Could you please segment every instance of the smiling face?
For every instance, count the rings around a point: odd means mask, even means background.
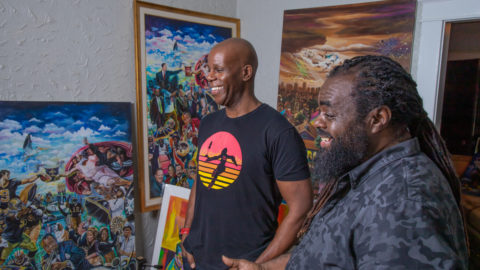
[[[92,231],[87,231],[86,238],[88,242],[92,242],[94,239],[94,235]]]
[[[356,119],[355,103],[352,95],[352,83],[353,77],[349,76],[329,78],[324,84],[319,92],[318,98],[320,113],[319,117],[315,121],[316,126],[321,129],[319,133],[321,137],[321,148],[325,149],[329,148],[333,139],[345,133],[349,127]]]
[[[212,94],[216,103],[228,107],[232,105],[238,101],[242,93],[243,80],[242,79],[242,67],[238,58],[241,56],[234,57],[232,50],[232,46],[224,45],[218,45],[212,49],[208,56],[208,67],[209,73],[207,77]]]
[[[320,111],[320,115],[315,122],[315,126],[319,129],[318,133],[321,140],[320,145],[320,149],[317,158],[317,173],[320,179],[328,181],[345,173],[356,166],[360,164],[367,154],[368,142],[368,138],[363,119],[359,119],[356,108],[357,107],[353,93],[353,85],[354,75],[347,76],[336,76],[327,80],[320,90],[318,99]]]

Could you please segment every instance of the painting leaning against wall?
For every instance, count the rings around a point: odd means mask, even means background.
[[[79,103],[0,101],[0,245],[1,257],[0,268],[17,269],[89,269],[99,266],[110,266],[114,264],[134,264],[135,250],[135,231],[133,215],[133,182],[134,172],[132,150],[131,103]]]
[[[320,190],[323,182],[316,178],[315,169],[314,160],[319,147],[319,140],[314,124],[315,120],[318,115],[317,95],[328,74],[334,67],[343,63],[345,59],[361,55],[382,55],[390,57],[401,64],[406,70],[410,70],[416,5],[416,0],[397,0],[345,5],[293,10],[286,10],[284,14],[277,108],[297,129],[304,140],[307,148],[309,164],[315,189]]]

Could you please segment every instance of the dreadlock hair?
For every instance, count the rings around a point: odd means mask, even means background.
[[[416,84],[410,75],[403,69],[401,65],[387,57],[367,55],[355,57],[346,61],[332,70],[328,77],[330,78],[341,75],[356,74],[353,84],[358,118],[363,120],[371,110],[381,106],[388,106],[392,113],[390,124],[407,127],[412,137],[417,137],[422,151],[435,163],[447,179],[458,206],[463,216],[463,212],[460,203],[461,197],[460,182],[455,170],[445,143],[439,133],[423,108],[423,102],[417,91]],[[322,190],[316,203],[307,215],[303,225],[297,236],[301,237],[308,229],[315,215],[320,211],[331,196],[338,182],[336,179],[327,182]]]

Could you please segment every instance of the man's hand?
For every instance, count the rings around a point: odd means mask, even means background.
[[[181,244],[182,253],[182,257],[187,259],[188,264],[189,264],[191,269],[195,269],[195,267],[196,267],[194,258],[192,254],[186,251],[183,245],[183,243],[186,237],[186,235],[182,235]]]
[[[243,259],[232,259],[222,255],[222,259],[225,265],[226,265],[230,268],[228,269],[237,270],[261,270],[265,269],[260,265]]]

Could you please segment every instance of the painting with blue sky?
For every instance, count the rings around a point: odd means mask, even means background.
[[[138,89],[137,112],[143,119],[139,123],[140,153],[144,154],[139,160],[140,195],[142,211],[160,209],[164,185],[168,184],[191,188],[196,169],[194,157],[197,147],[198,130],[201,119],[208,114],[219,109],[208,90],[207,74],[207,56],[212,47],[229,38],[238,36],[239,28],[239,20],[144,3],[136,3],[140,18],[137,34],[140,50],[140,62],[137,73],[142,80]]]
[[[147,65],[146,64],[147,76],[147,80],[154,80],[156,73],[161,70],[161,64],[165,63],[174,70],[184,66],[195,68],[194,65],[206,55],[214,45],[233,36],[231,28],[210,25],[161,17],[150,15],[145,15],[145,42]],[[191,78],[184,73],[179,73],[179,83],[184,82]]]
[[[92,266],[108,265],[115,257],[128,256],[133,250],[127,250],[123,244],[132,240],[123,234],[124,227],[128,227],[134,232],[133,217],[133,181],[134,175],[132,145],[132,119],[130,103],[80,103],[0,101],[0,248],[1,252],[0,265],[5,266],[17,266],[18,262],[40,269],[43,263],[48,263],[52,269],[56,262],[50,259],[54,258],[41,246],[49,241],[65,242],[79,253],[85,255],[83,259],[73,262],[73,270],[82,266]],[[89,256],[93,251],[89,248],[94,242],[106,248],[98,252],[98,256]]]

